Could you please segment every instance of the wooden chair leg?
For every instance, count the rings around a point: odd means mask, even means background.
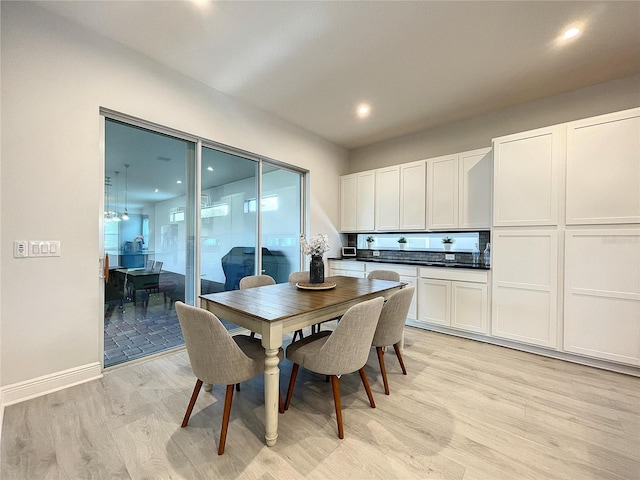
[[[285,410],[284,408],[284,404],[281,393],[279,392],[278,396],[279,404],[279,413],[282,414],[283,414]]]
[[[285,412],[289,408],[290,404],[297,375],[299,367],[299,365],[294,362],[292,370],[286,399],[284,407]]]
[[[405,366],[398,343],[396,343],[395,345],[394,343],[394,348],[395,352],[400,364],[402,371],[404,375],[407,375],[407,372]]]
[[[341,404],[340,387],[339,380],[336,375],[331,375],[331,380],[334,400],[336,416],[338,431],[338,436],[340,439],[344,439],[344,434],[342,414]]]
[[[381,371],[381,373],[384,385],[384,390],[386,395],[390,394],[384,359],[384,352],[382,347],[378,346],[376,349],[377,354]]]
[[[218,455],[223,455],[225,447],[229,421],[232,402],[234,387],[233,383],[229,385],[227,385],[225,397],[224,410],[219,444]]]
[[[240,383],[236,383],[238,384],[235,384],[235,387],[236,391],[240,391]]]
[[[202,380],[198,379],[194,389],[187,409],[181,425],[182,428],[186,427],[196,401],[203,383]]]
[[[364,368],[363,366],[359,371],[360,375],[368,397],[369,399],[371,408],[376,408],[376,407],[370,387],[368,382]]]

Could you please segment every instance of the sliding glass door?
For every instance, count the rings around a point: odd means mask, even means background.
[[[139,358],[184,344],[175,312],[171,305],[177,300],[194,302],[196,288],[194,279],[195,251],[188,239],[194,237],[195,211],[193,203],[186,200],[195,196],[195,161],[196,143],[106,118],[105,123],[105,206],[103,219],[105,254],[109,266],[105,273],[104,320],[104,363],[106,367]]]
[[[260,273],[271,275],[278,283],[288,281],[289,273],[300,269],[299,235],[303,228],[302,188],[304,172],[247,154],[212,144],[202,145],[203,140],[142,122],[127,123],[127,118],[114,114],[105,118],[104,225],[104,253],[109,265],[105,272],[104,321],[104,366],[108,367],[169,349],[183,346],[184,342],[174,307],[176,300],[197,306],[198,295],[238,289],[240,278]],[[238,327],[225,321],[225,325],[231,330]]]
[[[303,176],[298,172],[264,162],[262,167],[261,198],[261,218],[262,272],[270,275],[279,283],[287,282],[291,272],[300,270],[300,260],[299,235],[303,231],[302,224],[301,198]]]

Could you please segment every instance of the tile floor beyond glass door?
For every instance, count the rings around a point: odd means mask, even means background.
[[[133,302],[126,302],[123,310],[117,305],[110,315],[105,314],[104,333],[104,364],[105,368],[183,346],[184,340],[173,303],[165,305],[164,294],[149,294],[149,301],[146,311],[140,301],[135,306]],[[231,331],[238,329],[237,325],[223,321],[227,329]]]

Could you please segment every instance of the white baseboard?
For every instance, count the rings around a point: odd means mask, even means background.
[[[88,364],[21,382],[2,387],[0,391],[0,396],[2,408],[4,413],[4,407],[63,389],[102,377],[102,371],[100,362]]]

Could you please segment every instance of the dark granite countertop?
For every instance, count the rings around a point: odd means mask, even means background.
[[[373,258],[351,257],[336,257],[330,259],[341,260],[347,260],[374,263],[382,263],[397,264],[429,267],[462,268],[480,270],[490,270],[490,266],[485,265],[481,263],[479,264],[461,263],[449,261],[432,261],[410,260],[389,259]]]

